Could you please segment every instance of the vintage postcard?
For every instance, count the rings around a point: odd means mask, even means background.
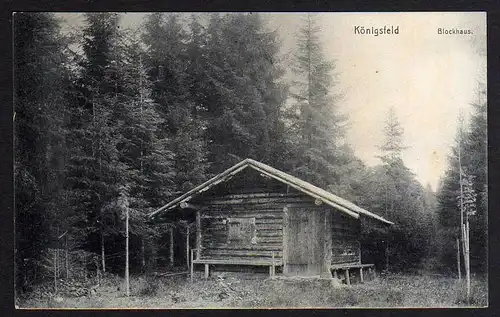
[[[488,307],[488,222],[486,76],[486,12],[300,13],[178,13],[172,12],[132,13],[97,12],[83,13],[20,12],[13,14],[15,178],[15,297],[16,308],[61,309],[297,308]]]

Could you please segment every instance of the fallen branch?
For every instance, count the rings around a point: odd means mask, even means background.
[[[169,272],[163,273],[154,272],[153,274],[156,276],[161,277],[165,277],[179,275],[189,274],[191,272],[187,271],[186,272],[182,272],[172,273]]]

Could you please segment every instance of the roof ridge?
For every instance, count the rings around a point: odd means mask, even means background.
[[[348,214],[357,218],[361,214],[368,216],[388,224],[394,224],[382,217],[368,211],[359,206],[326,190],[292,175],[277,169],[264,163],[255,160],[250,158],[246,158],[229,168],[201,184],[197,186],[148,215],[152,217],[164,210],[169,209],[177,204],[190,199],[194,195],[207,190],[211,187],[225,180],[232,175],[238,173],[249,166],[258,171],[267,173],[277,180],[292,186],[310,196],[319,198],[330,205]]]

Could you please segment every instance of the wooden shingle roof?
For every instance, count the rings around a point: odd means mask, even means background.
[[[229,179],[234,175],[246,168],[251,168],[258,171],[263,174],[288,185],[314,198],[321,200],[322,202],[351,216],[357,218],[361,215],[366,216],[387,224],[393,224],[393,223],[350,202],[327,191],[293,176],[260,162],[247,158],[219,174],[168,203],[150,214],[149,217],[154,217],[161,213],[178,207],[181,203],[189,201],[192,197],[203,192],[216,185]]]

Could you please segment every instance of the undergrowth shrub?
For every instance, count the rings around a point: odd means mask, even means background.
[[[158,292],[159,288],[159,283],[157,279],[153,276],[147,276],[139,278],[137,288],[139,296],[156,296]]]

